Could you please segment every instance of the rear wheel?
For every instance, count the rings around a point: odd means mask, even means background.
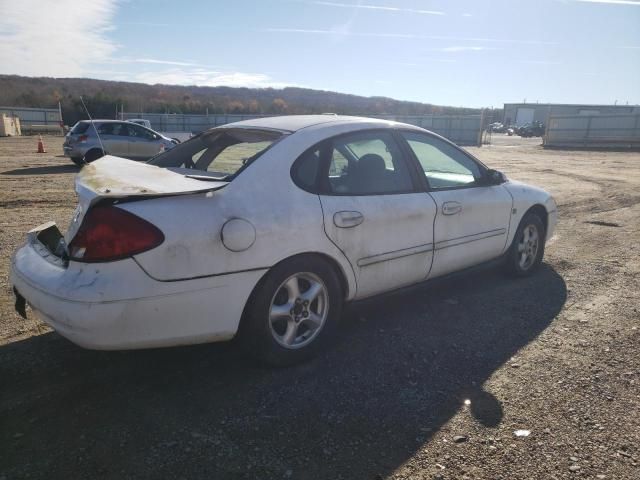
[[[526,276],[533,272],[541,264],[544,253],[546,232],[543,222],[537,214],[533,213],[526,213],[519,225],[511,247],[507,255],[507,267],[509,272],[517,276]]]
[[[71,159],[73,163],[79,166],[83,166],[85,163],[83,159],[84,158],[76,157],[71,158]]]
[[[94,161],[104,156],[104,152],[102,150],[98,149],[92,149],[87,152],[84,157],[84,163],[89,163]]]
[[[273,268],[258,285],[254,291],[245,310],[240,332],[240,339],[246,350],[259,359],[275,366],[286,366],[305,361],[314,356],[334,333],[340,318],[342,306],[342,294],[337,274],[330,265],[319,257],[304,255],[286,261]]]

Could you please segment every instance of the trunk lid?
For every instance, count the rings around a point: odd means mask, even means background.
[[[134,197],[138,199],[190,194],[217,190],[226,186],[229,182],[219,181],[204,181],[186,177],[182,174],[163,168],[118,157],[107,155],[83,167],[76,177],[75,182],[75,187],[79,202],[64,240],[69,243],[77,231],[85,214],[93,204],[105,198],[122,199]]]

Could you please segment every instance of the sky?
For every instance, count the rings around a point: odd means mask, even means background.
[[[370,96],[381,96],[442,105],[499,108],[506,102],[605,103],[640,104],[640,0],[228,0],[224,1],[128,0],[41,0],[0,0],[0,73],[33,76],[82,77],[139,82],[188,85],[270,87],[296,86]]]

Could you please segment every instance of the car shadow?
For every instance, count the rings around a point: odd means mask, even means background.
[[[341,334],[333,346],[312,362],[287,369],[264,368],[242,355],[233,343],[131,352],[97,352],[80,349],[52,332],[0,347],[0,412],[4,425],[0,432],[0,475],[57,478],[306,478],[378,478],[388,475],[414,455],[469,400],[468,411],[479,424],[490,429],[499,425],[506,407],[482,386],[486,379],[546,329],[566,302],[566,282],[549,266],[544,264],[534,276],[517,280],[506,277],[496,270],[480,271],[355,305],[344,318]]]
[[[38,175],[53,174],[76,173],[80,170],[80,167],[73,164],[69,165],[55,165],[49,166],[29,167],[11,170],[0,173],[0,174],[5,175]]]

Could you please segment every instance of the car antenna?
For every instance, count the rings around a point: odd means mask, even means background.
[[[83,106],[89,118],[91,125],[96,133],[102,152],[103,155],[106,155],[106,153],[99,133],[97,129],[94,124],[94,122],[86,105],[83,99],[82,95],[80,95],[80,99]],[[85,161],[85,163],[89,163],[87,162]]]

